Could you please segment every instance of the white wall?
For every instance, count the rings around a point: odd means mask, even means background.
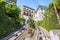
[[[29,17],[25,15],[22,16],[27,20],[29,19]]]
[[[41,8],[39,8],[35,14],[34,19],[35,21],[39,21],[38,20],[40,21],[43,20],[45,12],[45,10],[41,10]]]
[[[35,12],[36,11],[32,9],[27,7],[23,7],[23,8],[22,12],[23,10],[22,15],[27,21],[30,17],[34,17],[33,16]],[[23,12],[27,12],[28,14],[29,15],[24,15]],[[32,16],[30,16],[31,13]]]
[[[50,32],[50,39],[53,40],[59,40],[59,37],[56,35],[51,31]]]

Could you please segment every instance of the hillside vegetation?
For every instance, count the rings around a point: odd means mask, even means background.
[[[51,2],[46,10],[46,12],[44,16],[45,16],[43,20],[42,21],[38,21],[36,24],[39,26],[41,26],[47,30],[50,31],[51,30],[60,29],[60,25],[58,19],[59,21],[57,14],[60,16],[60,1],[58,0],[52,0],[52,2]]]
[[[18,6],[14,3],[7,3],[3,0],[1,0],[0,3],[0,38],[4,38],[2,37],[6,36],[12,32],[22,27],[24,22],[24,18],[20,17],[21,15],[20,16],[21,12],[21,11],[19,7],[16,7]]]

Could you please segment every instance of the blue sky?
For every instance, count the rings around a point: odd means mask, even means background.
[[[38,6],[39,5],[48,6],[48,4],[52,1],[50,0],[17,0],[17,4],[20,8],[24,7],[22,6],[25,5],[32,8],[36,10]]]

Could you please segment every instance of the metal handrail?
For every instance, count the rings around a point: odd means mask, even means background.
[[[24,32],[26,31],[24,30],[25,31],[21,33],[15,40],[16,40],[20,37],[22,37]]]

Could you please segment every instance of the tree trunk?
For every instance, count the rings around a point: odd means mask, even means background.
[[[57,18],[60,25],[60,18],[58,13],[58,9],[57,11],[55,4],[53,2],[54,9],[57,16]]]

